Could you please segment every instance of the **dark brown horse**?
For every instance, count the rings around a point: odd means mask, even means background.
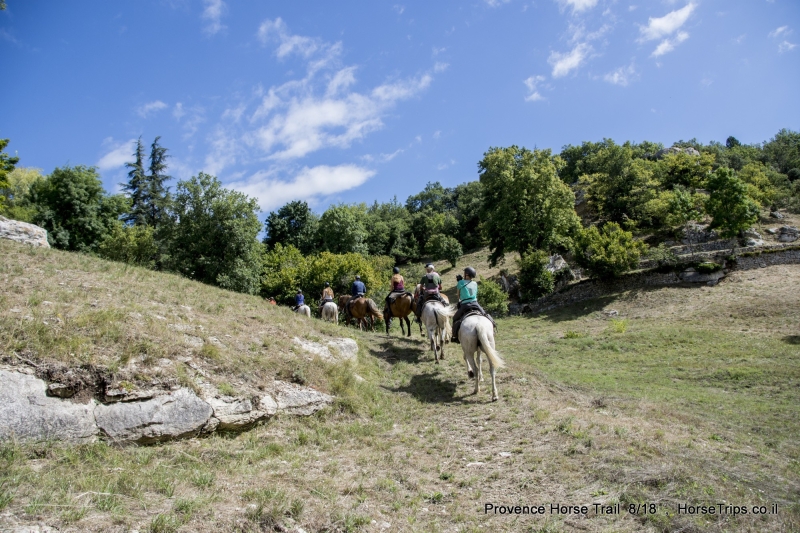
[[[408,317],[414,310],[415,303],[413,297],[408,293],[403,293],[395,298],[391,305],[384,307],[383,316],[386,326],[386,331],[388,336],[392,318],[393,317],[399,318],[402,334],[406,335],[403,322],[404,320],[408,328],[407,336],[411,336],[410,326],[410,321]]]

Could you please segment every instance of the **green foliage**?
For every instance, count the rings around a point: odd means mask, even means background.
[[[787,175],[791,170],[800,168],[800,132],[796,132],[788,129],[782,129],[768,142],[764,144],[763,149],[765,162],[772,165],[780,172]]]
[[[666,154],[657,166],[657,179],[662,186],[670,189],[680,186],[693,190],[702,187],[714,164],[715,156],[710,153],[704,153],[698,156],[682,152]]]
[[[656,262],[659,267],[673,266],[677,264],[678,258],[676,254],[662,242],[656,247],[652,247],[646,252],[646,257]]]
[[[399,262],[407,260],[418,255],[418,249],[411,231],[412,214],[393,198],[392,202],[382,203],[375,202],[367,211],[367,244],[370,255],[377,255],[392,256]]]
[[[266,235],[263,242],[270,248],[274,248],[279,243],[285,246],[292,245],[303,253],[308,254],[313,252],[317,244],[317,234],[319,223],[319,217],[313,213],[305,201],[293,201],[284,205],[276,212],[270,212],[265,223]]]
[[[4,150],[9,143],[9,139],[0,139],[0,191],[4,191],[10,188],[10,184],[8,180],[8,174],[12,172],[20,159],[17,157],[10,157]],[[7,198],[7,195],[3,192],[0,196],[0,209],[3,208]]]
[[[480,304],[486,311],[494,316],[505,316],[508,312],[508,299],[506,294],[498,283],[489,279],[483,279],[482,277],[477,281],[478,287],[478,299]]]
[[[155,266],[155,259],[158,253],[159,249],[155,240],[153,227],[147,226],[126,226],[120,223],[114,226],[99,244],[97,252],[100,256],[110,260],[152,268]]]
[[[325,282],[329,282],[336,295],[347,294],[356,275],[360,275],[367,288],[367,296],[382,292],[386,287],[391,276],[391,269],[394,264],[393,257],[377,256],[366,257],[358,253],[340,254],[324,252],[310,256],[303,256],[298,249],[290,245],[285,247],[279,244],[264,253],[261,281],[261,293],[265,296],[271,296],[281,303],[288,304],[293,303],[296,290],[302,288],[310,305],[322,292]]]
[[[481,246],[485,244],[485,240],[482,235],[480,213],[483,201],[483,184],[479,181],[473,181],[459,185],[455,188],[454,193],[457,215],[458,229],[456,238],[460,241],[465,249],[473,249]]]
[[[48,239],[53,246],[72,251],[93,252],[109,231],[118,223],[118,219],[129,207],[128,201],[123,195],[106,196],[95,167],[82,166],[56,168],[47,178],[33,182],[30,191],[31,202],[35,204],[36,210],[32,221],[48,231]]]
[[[736,177],[734,171],[724,168],[718,168],[708,180],[709,197],[706,203],[706,211],[712,218],[711,227],[720,229],[720,233],[723,238],[732,238],[737,236],[739,232],[747,229],[758,220],[759,206],[748,196],[746,184]]]
[[[630,220],[649,223],[649,212],[648,203],[657,198],[659,183],[655,176],[658,164],[652,161],[634,158],[634,149],[627,145],[619,146],[608,140],[608,145],[588,158],[587,163],[598,172],[584,175],[579,179],[579,184],[586,192],[586,199],[589,206],[595,213],[604,219],[620,223]]]
[[[549,150],[530,150],[513,146],[508,148],[491,148],[479,164],[481,182],[484,189],[484,198],[481,214],[491,250],[490,262],[494,265],[508,251],[524,252],[529,248],[551,250],[567,247],[571,241],[571,236],[579,226],[579,221],[574,209],[574,195],[571,189],[558,178],[556,163],[560,163],[560,159],[552,157]]]
[[[595,277],[606,279],[618,276],[636,267],[642,252],[647,248],[644,243],[634,240],[631,233],[622,229],[618,224],[612,222],[604,225],[602,229],[593,226],[583,230],[576,239],[576,251],[575,256],[577,263]]]
[[[207,174],[202,173],[188,181],[178,182],[173,208],[176,221],[171,231],[170,258],[172,268],[190,278],[239,292],[254,294],[259,290],[259,275],[261,271],[262,247],[256,238],[261,226],[256,214],[258,206],[256,201],[239,192],[224,189],[217,178]]]
[[[738,172],[738,176],[746,185],[748,196],[757,202],[762,206],[770,206],[778,195],[778,192],[768,174],[769,170],[762,163],[749,163]],[[776,174],[773,171],[769,174]]]
[[[427,252],[435,259],[446,259],[455,268],[458,259],[463,253],[461,245],[455,238],[440,233],[433,236],[427,243]]]
[[[41,169],[20,167],[17,167],[7,175],[7,183],[6,187],[0,188],[0,197],[5,199],[5,204],[0,207],[0,214],[12,219],[27,222],[32,222],[36,212],[35,205],[31,203],[30,192],[31,188],[35,182],[44,179],[41,173]]]
[[[319,236],[323,250],[338,254],[355,253],[368,254],[367,239],[368,235],[367,228],[367,207],[364,203],[351,205],[340,204],[329,207],[322,215],[319,225]]]
[[[554,275],[545,268],[549,261],[549,257],[547,253],[541,250],[535,250],[529,249],[518,261],[518,265],[520,272],[518,277],[520,286],[522,299],[525,301],[532,301],[553,291],[555,286],[555,282]]]
[[[696,269],[699,273],[704,274],[710,274],[719,271],[723,269],[723,265],[713,262],[702,262],[697,265]]]

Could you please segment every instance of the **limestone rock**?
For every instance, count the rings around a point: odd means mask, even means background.
[[[781,213],[776,211],[774,211],[770,213],[770,217],[773,218],[778,219],[782,219],[786,217]]]
[[[683,237],[681,243],[686,245],[702,243],[718,239],[718,235],[716,231],[708,229],[708,225],[690,223],[685,226]]]
[[[702,283],[717,282],[725,276],[724,270],[720,270],[716,272],[708,273],[700,273],[693,268],[689,268],[679,274],[680,279],[685,282],[696,283]]]
[[[214,397],[206,397],[205,401],[213,408],[215,418],[219,420],[219,430],[236,430],[245,428],[274,415],[277,411],[277,404],[269,395],[263,400],[257,397],[254,401],[246,398],[225,396],[218,396]]]
[[[98,405],[95,409],[95,418],[100,429],[114,441],[134,441],[140,443],[148,443],[197,435],[206,424],[213,413],[212,407],[188,389],[180,389],[142,402],[124,402],[107,405]]]
[[[763,246],[764,244],[763,237],[753,228],[750,229],[745,231],[744,230],[743,235],[745,246],[751,247],[752,246]]]
[[[307,416],[323,408],[333,402],[333,397],[310,388],[300,386],[285,382],[275,381],[273,387],[278,410],[286,412],[287,414],[302,415]]]
[[[691,147],[681,148],[676,146],[672,146],[672,147],[660,150],[654,155],[658,159],[662,159],[665,155],[672,154],[676,154],[683,153],[687,154],[691,156],[698,156],[701,154],[695,148]]]
[[[799,235],[797,227],[789,226],[783,226],[779,229],[779,233],[777,238],[779,242],[793,242],[797,240]]]
[[[40,227],[35,225],[10,219],[0,216],[0,238],[4,238],[39,247],[50,248],[47,238],[47,231]]]
[[[340,338],[331,340],[324,344],[294,337],[293,342],[298,345],[306,352],[317,356],[324,360],[331,362],[338,361],[356,361],[357,358],[358,346],[355,340],[348,338]]]
[[[545,267],[549,272],[554,273],[565,268],[569,268],[567,262],[559,254],[555,254],[551,256],[550,255],[548,264]]]
[[[0,370],[0,439],[40,440],[53,439],[81,442],[93,441],[97,433],[93,411],[95,407],[94,403],[80,404],[47,396],[45,382],[33,376],[13,371]]]

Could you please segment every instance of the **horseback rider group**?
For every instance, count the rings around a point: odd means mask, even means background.
[[[464,269],[464,276],[457,275],[458,309],[453,318],[452,342],[459,343],[458,334],[462,319],[472,314],[480,314],[495,322],[477,302],[478,286],[475,280],[477,273],[473,267],[468,267]],[[415,312],[418,322],[426,302],[436,300],[447,305],[441,294],[442,288],[442,279],[431,262],[425,266],[427,272],[422,278],[418,287],[418,292],[414,294],[415,302]],[[391,279],[391,290],[385,299],[389,317],[391,317],[391,305],[395,299],[407,293],[405,286],[405,281],[398,267],[394,267]],[[344,309],[349,313],[351,304],[357,299],[365,296],[367,289],[360,276],[356,275],[350,288],[351,296]],[[329,282],[325,282],[319,305],[320,311],[327,302],[334,302],[334,294]],[[297,290],[294,310],[305,304],[304,297],[301,290]]]

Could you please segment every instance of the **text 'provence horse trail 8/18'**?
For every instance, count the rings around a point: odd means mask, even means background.
[[[469,377],[474,378],[475,382],[474,394],[478,394],[480,390],[480,383],[483,379],[481,367],[481,352],[485,353],[489,362],[492,388],[492,401],[498,401],[496,382],[496,370],[503,367],[505,363],[495,350],[494,327],[489,319],[479,314],[466,316],[461,323],[458,335],[462,348],[465,362],[467,367]]]
[[[386,326],[386,333],[389,334],[389,330],[391,323],[393,317],[398,317],[400,324],[402,333],[405,337],[406,333],[403,322],[405,321],[408,331],[407,336],[411,337],[411,324],[408,316],[413,312],[414,306],[414,301],[412,295],[408,293],[403,293],[395,297],[391,304],[384,307],[383,316]]]
[[[450,318],[455,314],[456,310],[455,306],[451,306],[447,307],[437,300],[427,301],[423,309],[421,317],[421,321],[425,325],[434,355],[435,364],[439,364],[439,359],[444,359],[444,342],[449,339],[452,333]]]
[[[329,321],[338,324],[338,317],[339,313],[338,308],[336,303],[332,302],[326,302],[322,307],[320,313],[321,319],[324,321]]]
[[[301,315],[302,315],[306,316],[310,318],[311,316],[311,311],[309,306],[304,304],[295,309],[295,312]]]

